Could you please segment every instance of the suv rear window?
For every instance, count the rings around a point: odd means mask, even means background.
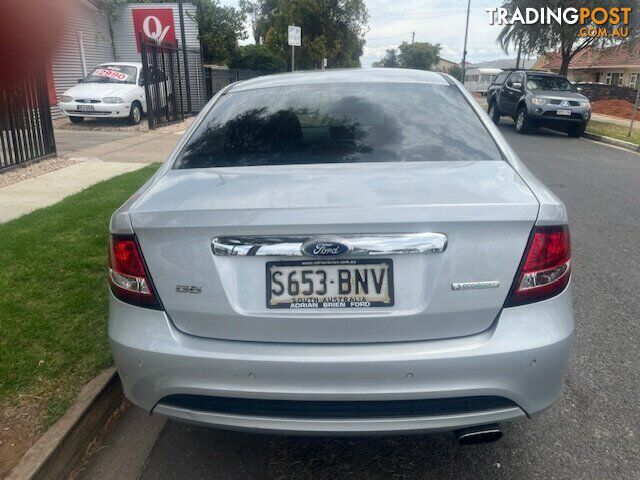
[[[346,84],[306,85],[266,88],[228,93],[220,98],[180,153],[174,165],[178,169],[265,165],[368,162],[501,160],[502,156],[492,138],[462,94],[451,85],[350,83]]]

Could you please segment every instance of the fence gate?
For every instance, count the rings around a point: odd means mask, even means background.
[[[143,68],[142,73],[144,81],[149,128],[153,129],[160,125],[183,120],[185,116],[191,115],[200,111],[208,100],[204,80],[201,53],[198,49],[186,49],[186,53],[178,44],[157,43],[140,34],[141,58]]]
[[[21,164],[28,161],[56,154],[56,149],[50,110],[45,69],[43,68],[36,72],[28,73],[0,84],[0,170]]]

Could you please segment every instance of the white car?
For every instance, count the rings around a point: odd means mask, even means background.
[[[85,117],[100,117],[119,118],[128,117],[130,124],[138,124],[147,109],[141,63],[113,62],[97,65],[90,74],[77,85],[65,91],[59,102],[59,106],[63,113],[68,116],[71,122],[76,123],[82,122]]]

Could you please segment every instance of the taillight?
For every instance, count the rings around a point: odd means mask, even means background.
[[[109,258],[109,275],[112,292],[119,299],[127,303],[153,309],[161,309],[161,306],[142,256],[137,240],[135,236],[126,236],[112,235],[110,239]]]
[[[554,296],[563,291],[569,281],[570,275],[570,259],[571,255],[569,230],[567,226],[550,226],[548,227],[534,227],[520,266],[512,289],[505,306],[514,306],[543,300]]]

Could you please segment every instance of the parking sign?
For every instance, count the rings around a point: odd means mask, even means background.
[[[292,46],[301,46],[301,28],[296,26],[288,26],[288,44]]]

